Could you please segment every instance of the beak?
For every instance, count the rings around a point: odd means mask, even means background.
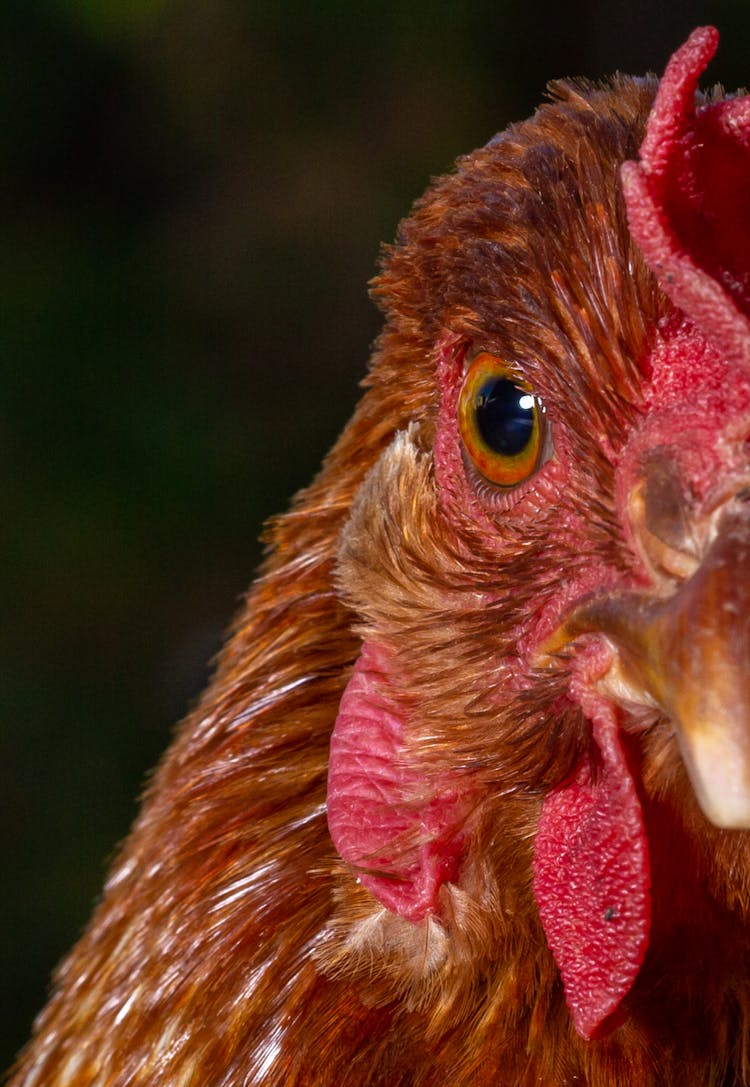
[[[682,565],[692,571],[668,596],[656,598],[638,592],[583,601],[558,633],[564,643],[585,633],[599,632],[616,648],[618,673],[609,686],[617,689],[621,700],[656,706],[673,722],[684,762],[699,802],[706,816],[719,827],[750,829],[750,506],[738,499],[731,500],[713,517],[711,541],[698,559],[674,548],[668,531],[649,516],[648,481],[645,502],[640,502],[641,520],[635,517],[636,531],[642,544],[645,536],[651,539],[651,553],[683,555]]]

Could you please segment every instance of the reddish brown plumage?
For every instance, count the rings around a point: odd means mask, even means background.
[[[532,653],[560,621],[575,592],[651,583],[619,508],[616,473],[621,453],[649,410],[649,354],[676,314],[630,237],[619,175],[622,162],[637,158],[657,81],[620,79],[605,87],[563,82],[534,117],[458,163],[456,173],[436,183],[405,222],[374,289],[387,317],[360,405],[315,482],[269,530],[269,555],[207,690],[156,773],[88,931],[57,973],[55,992],[11,1081],[14,1087],[78,1085],[419,1085],[750,1084],[750,859],[746,834],[713,829],[697,807],[667,721],[641,709],[647,729],[625,737],[643,809],[651,859],[653,917],[647,958],[620,1010],[621,1026],[597,1042],[577,1036],[531,890],[534,838],[543,798],[595,752],[586,715],[568,693],[573,648],[543,669]],[[382,908],[335,853],[326,824],[326,781],[331,730],[363,637],[386,647],[394,666],[389,695],[408,723],[405,757],[421,769],[426,800],[439,795],[448,776],[466,799],[464,856],[456,884],[444,884],[433,913],[417,925]],[[487,494],[465,473],[453,422],[463,354],[474,347],[514,361],[547,408],[556,449],[550,468],[516,494]]]

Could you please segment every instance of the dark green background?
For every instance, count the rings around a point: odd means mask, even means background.
[[[0,21],[0,368],[2,659],[0,677],[1,838],[0,1067],[11,1061],[44,997],[49,971],[86,922],[115,843],[128,831],[142,781],[206,677],[206,666],[260,557],[256,539],[262,521],[305,484],[350,412],[379,320],[365,293],[379,250],[430,178],[511,121],[529,115],[552,76],[658,69],[695,24],[715,21],[724,39],[710,76],[734,87],[750,79],[747,2],[535,4],[322,1],[315,3],[225,0],[5,0]]]

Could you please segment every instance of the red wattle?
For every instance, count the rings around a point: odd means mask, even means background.
[[[611,706],[588,690],[580,690],[578,699],[590,720],[599,755],[594,765],[587,759],[579,767],[573,779],[549,795],[543,805],[535,845],[534,868],[534,892],[545,934],[561,975],[567,1001],[577,1032],[587,1039],[602,1036],[617,1025],[616,1013],[640,970],[648,943],[650,920],[650,876],[648,850],[640,803],[621,743],[618,726]]]

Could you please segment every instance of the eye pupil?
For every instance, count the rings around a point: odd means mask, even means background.
[[[497,453],[507,456],[516,456],[525,450],[532,438],[534,430],[535,412],[534,398],[506,378],[492,377],[485,382],[475,396],[474,407],[477,427],[482,439],[488,448]]]

